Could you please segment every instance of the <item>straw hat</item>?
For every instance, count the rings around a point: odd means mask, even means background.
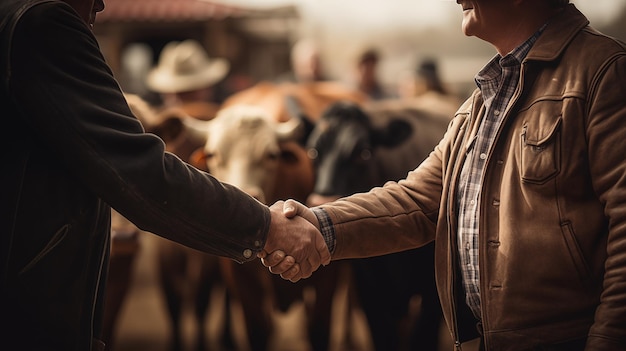
[[[186,40],[181,42],[171,42],[166,45],[161,52],[158,64],[155,68],[150,71],[146,79],[146,84],[151,90],[162,93],[172,93],[196,90],[210,86],[218,82],[224,78],[228,72],[230,66],[227,60],[222,58],[209,58],[203,47],[196,40]]]

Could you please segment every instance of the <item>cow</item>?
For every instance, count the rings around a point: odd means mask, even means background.
[[[204,169],[222,181],[236,186],[267,205],[277,200],[280,192],[304,199],[311,192],[313,185],[313,174],[312,165],[303,148],[294,141],[302,131],[300,120],[294,119],[280,123],[274,122],[264,108],[254,105],[236,104],[221,109],[215,118],[209,122],[185,119],[185,125],[196,134],[204,134],[206,142],[203,147],[193,158],[192,164]],[[222,274],[227,283],[228,291],[242,307],[245,319],[249,346],[252,350],[265,350],[274,326],[272,315],[279,305],[288,300],[294,300],[291,296],[277,297],[281,290],[276,288],[274,277],[258,262],[240,265],[230,259],[219,259]]]
[[[220,147],[227,150],[235,148],[234,143],[218,146],[219,133],[211,133],[204,149],[206,168],[219,179],[236,184],[268,204],[290,197],[304,202],[313,189],[314,182],[312,164],[304,148],[306,137],[325,108],[336,101],[363,102],[364,96],[337,83],[325,82],[296,84],[261,82],[253,87],[236,94],[225,101],[218,115],[228,110],[231,119],[239,119],[243,104],[249,111],[252,106],[265,111],[265,117],[279,126],[297,120],[300,132],[291,141],[279,143],[280,151],[278,171],[273,174],[275,185],[263,187],[260,174],[269,174],[267,168],[260,173],[258,169],[259,162],[253,163],[258,170],[232,172],[232,167],[226,162],[219,164],[215,161],[215,154],[220,155]],[[273,316],[288,311],[294,302],[304,300],[304,293],[308,288],[314,291],[314,303],[306,303],[308,340],[313,350],[327,350],[329,345],[333,300],[338,278],[338,267],[324,267],[311,279],[296,283],[286,282],[279,277],[271,274],[259,263],[247,265],[239,265],[229,260],[222,260],[224,276],[230,281],[229,288],[241,303],[246,321],[246,328],[250,350],[268,350],[269,336],[275,333]],[[258,152],[260,148],[257,139],[241,137],[240,133],[220,128],[222,136],[235,135],[233,142],[251,147]],[[218,157],[223,160],[238,157],[240,162],[250,162],[253,154],[250,152]],[[248,176],[257,173],[257,178],[242,182],[243,173]],[[270,301],[264,310],[259,300]],[[251,183],[259,184],[255,189]],[[263,197],[258,196],[260,188]],[[264,138],[265,145],[269,138]]]
[[[436,145],[444,134],[451,117],[402,104],[399,99],[360,105],[352,103],[339,102],[329,107],[317,122],[308,139],[306,146],[315,166],[316,180],[314,191],[307,200],[307,205],[316,206],[354,193],[367,191],[388,181],[396,181],[405,177],[409,171],[417,167]],[[410,349],[437,351],[441,312],[434,279],[434,243],[425,247],[394,254],[372,258],[350,260],[357,299],[367,319],[375,350],[397,350],[412,343]],[[416,320],[412,322],[413,332],[404,336],[401,331],[405,330],[411,298],[421,296],[420,309]]]
[[[363,102],[365,98],[362,94],[344,87],[340,83],[324,82],[302,84],[261,82],[228,98],[220,108],[215,119],[208,121],[195,120],[186,116],[172,116],[151,125],[147,130],[161,136],[169,147],[178,146],[178,150],[184,149],[186,156],[199,142],[202,146],[188,157],[190,164],[207,171],[223,181],[234,184],[266,204],[270,204],[277,200],[293,198],[304,202],[313,189],[314,171],[304,148],[306,137],[325,108],[335,101]],[[227,294],[240,304],[244,314],[249,348],[253,351],[267,349],[278,323],[276,317],[290,309],[295,302],[305,302],[308,339],[314,350],[328,350],[330,335],[332,304],[338,277],[336,267],[324,267],[314,278],[294,284],[271,274],[259,263],[241,265],[226,259],[218,259],[221,276],[226,282]],[[314,303],[304,297],[309,288],[314,290]],[[284,128],[292,129],[290,140],[286,140]],[[247,126],[249,131],[239,130]]]
[[[234,183],[267,205],[279,199],[295,198],[304,201],[311,192],[314,184],[312,164],[304,149],[304,141],[321,112],[335,100],[362,101],[364,96],[339,84],[330,82],[302,84],[262,82],[228,98],[218,112],[221,118],[208,121],[195,120],[178,109],[171,109],[160,112],[160,117],[146,122],[146,130],[160,136],[165,141],[167,148],[195,166],[211,173],[222,181]],[[271,274],[259,262],[241,265],[230,260],[213,258],[218,261],[220,278],[226,282],[228,296],[241,305],[245,317],[248,346],[252,350],[266,350],[271,341],[269,337],[276,331],[278,313],[288,311],[295,301],[302,301],[305,289],[310,288],[315,291],[315,304],[307,303],[307,333],[314,350],[327,350],[330,337],[331,311],[337,277],[336,268],[329,268],[308,282],[293,284]],[[190,278],[181,269],[177,272],[161,268],[161,278],[166,293],[174,334],[173,346],[180,345],[179,314],[183,296],[175,288]],[[158,249],[162,268],[165,257],[173,257],[180,261],[200,254],[165,241]],[[279,143],[263,162],[250,162],[275,142]],[[294,125],[296,121],[292,140],[284,140],[281,130]],[[246,123],[255,132],[244,138],[237,128]],[[196,306],[198,331],[202,332],[201,318],[206,306]],[[269,124],[256,117],[243,124],[244,115],[262,115]],[[250,146],[255,152],[234,151]],[[197,345],[201,345],[204,335],[198,335]],[[205,290],[196,299],[207,299]],[[164,267],[179,267],[180,264],[168,264]],[[245,163],[252,166],[247,169],[242,168]],[[268,132],[270,125],[274,130],[274,134]],[[205,277],[205,283],[213,277]],[[275,169],[268,166],[277,164]]]

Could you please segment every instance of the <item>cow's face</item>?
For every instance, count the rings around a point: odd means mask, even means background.
[[[191,121],[188,125],[196,130],[205,130],[206,139],[201,158],[204,163],[204,168],[219,180],[236,186],[262,202],[269,203],[275,200],[276,186],[279,176],[284,173],[286,167],[292,168],[302,161],[302,156],[294,161],[294,156],[291,151],[285,148],[285,142],[297,137],[300,126],[299,121],[276,123],[271,120],[263,109],[257,107],[245,105],[237,105],[221,110],[213,120],[206,122]]]
[[[222,181],[236,186],[262,202],[266,202],[266,196],[273,192],[274,182],[279,162],[280,151],[277,132],[274,124],[265,115],[262,110],[245,106],[236,106],[223,111],[211,122],[207,134],[207,141],[204,147],[204,152],[207,168],[211,174]]]
[[[355,106],[340,105],[332,108],[324,114],[312,132],[307,143],[308,154],[313,160],[316,174],[314,192],[314,197],[325,196],[329,201],[334,197],[349,195],[356,192],[368,190],[372,180],[372,128],[366,115]],[[318,203],[309,203],[313,206]]]
[[[307,148],[309,156],[313,159],[316,176],[315,181],[314,191],[307,201],[308,205],[313,206],[345,196],[360,192],[367,191],[381,182],[376,157],[376,150],[381,147],[392,147],[404,141],[410,132],[408,124],[395,121],[382,128],[374,127],[365,112],[355,104],[338,103],[332,106],[325,112],[308,139]]]

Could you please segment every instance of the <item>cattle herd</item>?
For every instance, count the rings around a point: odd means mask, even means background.
[[[178,109],[156,110],[134,95],[126,95],[130,106],[147,131],[158,135],[164,140],[167,150],[221,180],[236,185],[260,201],[269,204],[282,199],[293,198],[309,205],[317,205],[402,178],[425,158],[441,138],[452,116],[410,106],[400,102],[376,103],[368,101],[363,95],[334,83],[262,83],[235,94],[226,100],[213,120],[197,120]],[[243,312],[248,347],[252,351],[272,350],[271,336],[280,332],[276,316],[286,312],[297,301],[305,301],[307,349],[314,351],[328,350],[331,334],[334,297],[340,285],[346,283],[345,272],[349,272],[350,308],[360,308],[366,317],[375,350],[400,350],[418,342],[421,350],[436,351],[441,314],[434,284],[432,246],[377,258],[340,261],[321,268],[310,278],[296,283],[286,282],[269,272],[258,261],[239,265],[233,261],[200,253],[159,237],[158,254],[158,270],[171,327],[171,350],[183,350],[181,316],[184,299],[192,299],[197,325],[196,350],[207,349],[204,323],[211,290],[217,283],[225,285],[229,301],[237,301]],[[105,327],[106,338],[113,342],[112,330],[116,315],[127,288],[136,239],[136,228],[114,215],[113,231],[134,234],[114,237],[112,248],[112,263],[107,295],[108,316]],[[415,317],[407,313],[418,295],[420,308]],[[225,326],[223,339],[229,338],[230,329]],[[125,249],[125,256],[115,251]]]

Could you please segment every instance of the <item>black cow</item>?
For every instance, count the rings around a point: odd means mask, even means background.
[[[428,155],[444,134],[451,116],[439,116],[429,112],[392,103],[361,106],[350,103],[338,103],[331,106],[318,121],[307,142],[308,154],[314,161],[316,172],[316,182],[314,192],[309,198],[308,205],[317,205],[341,196],[366,191],[387,181],[402,179]],[[434,243],[425,247],[394,254],[371,258],[351,260],[357,298],[367,318],[373,341],[376,350],[397,350],[402,349],[432,351],[438,350],[439,329],[442,316],[434,280]],[[420,308],[416,319],[411,320],[409,314],[411,298],[421,296]]]

